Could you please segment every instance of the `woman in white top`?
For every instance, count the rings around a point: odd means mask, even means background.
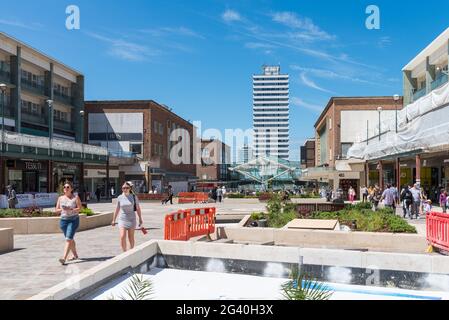
[[[132,190],[133,186],[131,182],[126,182],[122,187],[123,192],[117,199],[117,206],[114,215],[112,225],[113,226],[117,225],[116,221],[118,216],[118,224],[120,231],[121,246],[123,251],[126,252],[127,250],[127,243],[126,239],[128,238],[130,245],[130,249],[133,249],[135,244],[135,240],[134,236],[137,225],[136,212],[139,220],[139,228],[142,228],[143,223],[140,204],[138,199]]]
[[[64,195],[60,196],[57,202],[56,208],[55,212],[61,215],[60,227],[64,234],[66,241],[63,258],[59,259],[59,262],[63,265],[65,265],[70,251],[72,252],[73,256],[72,260],[77,260],[78,256],[76,248],[76,244],[74,239],[75,233],[79,226],[79,213],[82,207],[80,199],[78,196],[74,196],[73,191],[73,187],[71,183],[67,182],[64,186]]]

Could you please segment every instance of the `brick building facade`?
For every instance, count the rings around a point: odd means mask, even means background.
[[[194,137],[194,128],[192,124],[174,113],[167,107],[150,100],[143,101],[87,101],[85,105],[86,114],[85,119],[85,124],[88,134],[87,138],[89,143],[107,147],[111,156],[122,160],[127,163],[119,163],[119,177],[120,183],[126,180],[133,181],[137,187],[139,192],[147,192],[155,187],[158,192],[163,192],[169,184],[173,186],[175,193],[190,190],[196,182],[196,167],[193,163]],[[182,155],[186,161],[179,164],[171,158],[171,150],[179,142],[170,140],[172,132],[177,129],[183,129],[181,135],[175,140],[182,140],[188,147],[188,152],[182,151]],[[134,159],[134,163],[129,163],[129,158]]]

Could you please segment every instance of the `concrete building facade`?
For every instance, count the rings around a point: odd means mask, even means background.
[[[279,66],[263,66],[263,74],[253,75],[253,114],[254,142],[255,157],[266,156],[272,156],[284,159],[289,159],[289,75],[281,73]]]
[[[57,191],[66,180],[72,181],[78,190],[82,190],[84,165],[92,163],[106,163],[107,153],[105,149],[83,145],[84,89],[84,76],[78,71],[10,36],[0,32],[0,88],[1,122],[4,126],[2,133],[2,148],[0,186],[2,193],[6,184],[14,185],[18,193],[47,193]]]

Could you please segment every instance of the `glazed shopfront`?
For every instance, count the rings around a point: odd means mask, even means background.
[[[5,181],[5,185],[12,185],[18,194],[25,193],[46,193],[50,192],[61,191],[63,185],[67,180],[74,184],[75,189],[78,189],[82,180],[81,177],[81,170],[82,164],[78,163],[70,163],[43,161],[28,159],[6,159],[5,162],[6,168]],[[48,176],[51,170],[51,178]],[[49,180],[51,185],[49,187]]]

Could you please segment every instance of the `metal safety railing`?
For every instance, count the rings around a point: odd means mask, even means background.
[[[216,208],[197,208],[193,209],[181,210],[177,212],[169,214],[165,217],[164,238],[166,240],[186,241],[194,237],[205,235],[209,235],[215,232]]]

